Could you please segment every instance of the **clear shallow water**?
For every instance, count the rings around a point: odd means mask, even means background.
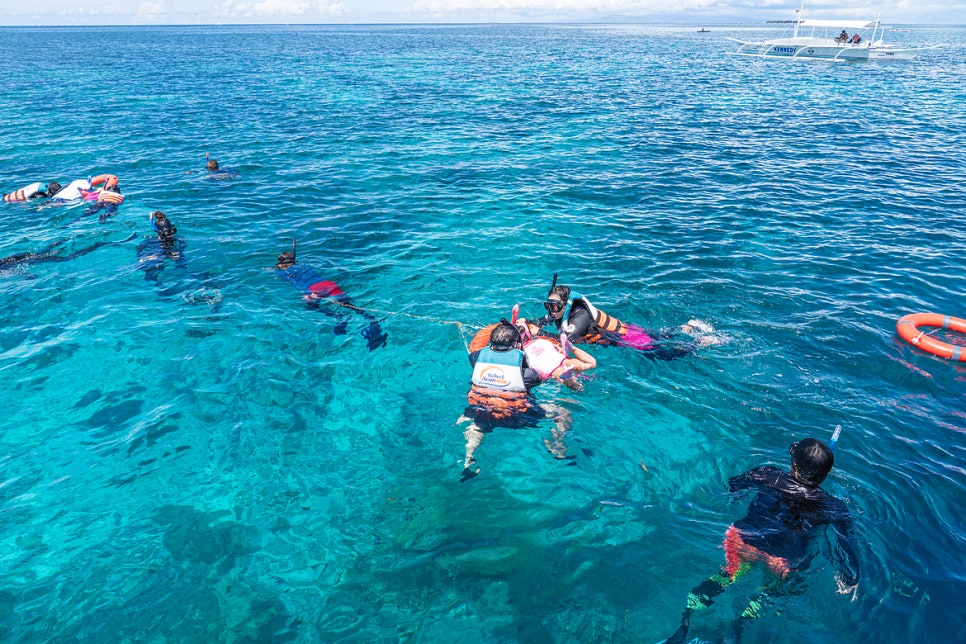
[[[752,642],[950,641],[961,638],[963,619],[966,369],[915,351],[893,333],[898,316],[929,310],[964,317],[964,31],[928,28],[894,36],[948,47],[907,65],[756,62],[722,55],[747,29],[698,34],[691,27],[269,27],[0,30],[0,184],[5,193],[27,183],[117,173],[127,200],[110,223],[75,222],[81,208],[2,207],[0,255],[39,249],[66,235],[74,248],[149,232],[147,212],[161,208],[177,224],[190,272],[166,271],[167,289],[195,293],[200,273],[213,275],[224,298],[217,314],[143,280],[132,241],[69,261],[0,272],[0,367],[5,379],[0,457],[0,634],[7,641],[656,641],[673,632],[688,590],[722,564],[721,534],[745,509],[726,494],[726,478],[765,461],[784,465],[790,441],[843,426],[836,467],[825,487],[846,500],[855,516],[863,571],[855,603],[834,594],[831,566],[817,560],[804,593],[780,599],[748,634]],[[550,429],[490,433],[477,453],[482,475],[460,485],[464,441],[457,425],[470,376],[463,346],[475,329],[506,314],[515,301],[534,316],[555,272],[616,316],[651,327],[672,326],[696,317],[712,323],[732,341],[675,362],[652,362],[628,350],[598,349],[599,370],[582,395],[548,386],[538,396],[573,410],[572,467],[551,459],[541,444]],[[335,337],[328,319],[301,307],[297,293],[266,269],[295,235],[302,259],[318,265],[361,304],[385,318],[390,346],[369,354],[357,331]],[[720,641],[760,579],[751,579],[693,620],[693,636]],[[206,151],[242,174],[232,182],[208,182],[200,172]]]

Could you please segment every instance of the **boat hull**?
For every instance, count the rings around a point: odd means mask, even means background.
[[[768,41],[745,43],[734,53],[741,55],[773,58],[796,58],[821,59],[841,61],[846,60],[911,60],[921,51],[917,49],[903,49],[873,44],[839,44],[832,40],[808,38],[788,38]]]

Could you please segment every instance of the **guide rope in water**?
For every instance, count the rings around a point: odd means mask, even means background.
[[[367,307],[368,311],[382,316],[383,320],[389,317],[400,316],[416,320],[446,325],[452,325],[457,327],[464,345],[468,353],[470,341],[466,338],[472,339],[475,332],[485,327],[460,322],[442,319],[428,316],[424,316],[403,312],[381,310]]]

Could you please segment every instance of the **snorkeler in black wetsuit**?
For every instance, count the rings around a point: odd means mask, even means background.
[[[118,241],[100,241],[66,255],[61,255],[59,249],[70,240],[60,239],[53,242],[39,252],[26,252],[18,253],[0,259],[0,271],[10,270],[16,267],[28,264],[71,261],[104,246],[120,244],[134,239],[137,235],[133,233],[128,238]]]
[[[712,346],[723,342],[723,338],[714,334],[714,329],[705,322],[693,320],[677,328],[655,331],[622,321],[597,309],[585,296],[572,292],[568,286],[556,284],[556,274],[544,305],[547,314],[533,322],[540,328],[552,323],[557,333],[564,332],[573,344],[584,343],[608,346],[620,346],[637,349],[650,359],[669,361],[684,357],[693,353],[700,347]]]
[[[156,233],[155,237],[147,238],[138,245],[137,250],[139,267],[145,274],[145,280],[152,282],[161,289],[161,296],[180,295],[187,303],[192,304],[202,301],[208,305],[212,313],[217,313],[221,306],[222,296],[219,288],[211,283],[212,279],[207,273],[195,274],[189,270],[184,253],[185,243],[175,236],[177,228],[163,212],[155,211],[150,214],[150,220]],[[161,278],[168,263],[173,263],[176,268],[184,272],[191,282],[202,282],[202,288],[192,291],[183,283],[171,286],[163,286]]]
[[[369,322],[368,326],[361,331],[361,335],[365,338],[370,351],[386,345],[388,336],[381,328],[377,319],[362,308],[355,306],[335,282],[323,279],[316,269],[308,265],[296,263],[293,240],[293,251],[281,253],[277,259],[276,267],[280,276],[302,292],[307,306],[337,320],[333,332],[337,335],[345,335],[348,321],[345,311],[351,310],[356,312]],[[337,307],[325,306],[323,302],[337,304]]]
[[[724,543],[726,564],[721,573],[709,578],[691,590],[679,629],[665,641],[669,644],[685,642],[692,614],[711,605],[716,597],[750,568],[751,562],[763,562],[780,579],[776,587],[761,591],[751,602],[734,625],[737,637],[747,622],[757,618],[761,603],[769,597],[769,591],[778,592],[781,584],[790,574],[806,570],[817,553],[814,547],[816,532],[822,528],[830,529],[836,536],[837,546],[833,548],[832,556],[839,568],[836,578],[840,594],[855,594],[858,582],[858,559],[851,542],[851,519],[846,504],[818,487],[833,467],[834,458],[830,448],[816,439],[808,438],[790,445],[791,473],[772,466],[759,467],[729,480],[729,491],[734,492],[753,488],[757,493],[749,508],[747,516],[734,523],[727,531]]]

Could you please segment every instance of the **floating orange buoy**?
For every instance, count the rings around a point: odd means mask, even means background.
[[[966,362],[966,346],[955,346],[935,339],[918,330],[920,326],[942,328],[966,334],[966,320],[946,315],[925,313],[907,315],[898,320],[896,327],[899,335],[914,346],[934,355],[954,361]]]
[[[109,174],[102,174],[104,175],[99,175],[91,179],[90,183],[92,187],[104,183],[104,187],[106,190],[110,190],[118,185],[118,179],[115,175]]]
[[[489,345],[491,332],[500,324],[498,323],[487,326],[480,330],[474,337],[469,346],[469,352],[471,353],[481,349]]]

